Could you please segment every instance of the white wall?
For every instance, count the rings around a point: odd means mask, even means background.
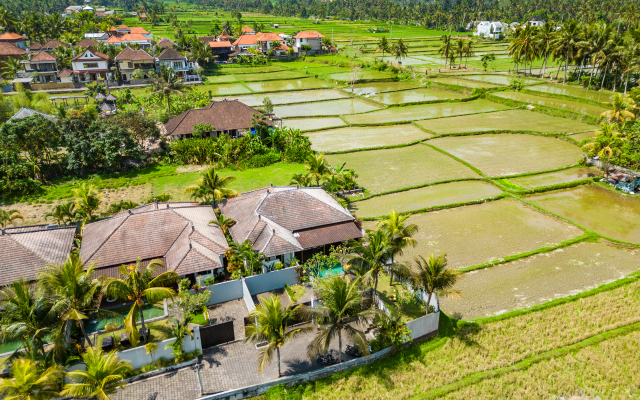
[[[211,285],[206,288],[212,292],[212,294],[209,301],[206,305],[212,305],[221,303],[242,298],[243,294],[242,284],[241,280],[234,280]],[[194,294],[194,291],[190,290],[190,293]]]
[[[245,304],[249,312],[255,310],[255,305],[251,296],[251,293],[247,287],[245,280],[245,278],[244,277],[241,281],[243,290],[243,298],[245,302]]]
[[[439,311],[413,320],[406,323],[407,328],[411,331],[410,335],[413,340],[438,330],[440,313]]]
[[[285,268],[281,270],[266,273],[245,278],[246,285],[251,294],[258,294],[282,288],[286,285],[294,285],[298,283],[297,279],[297,275],[295,267],[291,267],[289,268]]]

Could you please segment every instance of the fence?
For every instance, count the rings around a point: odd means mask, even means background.
[[[286,285],[294,285],[298,283],[298,279],[295,266],[277,271],[274,271],[258,275],[245,278],[246,286],[251,294],[258,294],[282,288]]]
[[[440,312],[438,311],[413,320],[406,323],[407,329],[411,331],[410,337],[414,340],[419,338],[433,333],[437,331],[439,326],[439,322]]]
[[[213,291],[209,301],[206,305],[212,305],[221,303],[242,298],[243,296],[243,285],[241,280],[234,280],[213,285],[208,287],[208,290]],[[194,291],[189,291],[192,293]]]
[[[204,349],[235,340],[234,325],[234,321],[230,321],[219,324],[202,327],[200,328],[201,346]]]
[[[245,279],[244,277],[241,281],[243,290],[243,298],[245,302],[245,304],[249,312],[255,310],[255,305],[251,296],[251,294],[246,284]]]

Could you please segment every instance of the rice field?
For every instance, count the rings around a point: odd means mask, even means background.
[[[490,184],[482,181],[460,181],[430,186],[374,197],[370,199],[352,202],[348,206],[349,210],[362,218],[383,216],[394,210],[401,213],[452,204],[470,202],[495,197],[502,194],[501,190]]]
[[[537,85],[528,87],[525,89],[548,94],[565,95],[563,96],[577,97],[600,102],[609,102],[614,92],[589,90],[576,86],[563,85],[557,84],[545,84],[541,85]]]
[[[234,84],[224,84],[214,85],[203,87],[197,87],[205,92],[210,90],[213,96],[217,96],[232,95],[240,94],[251,93],[251,90],[245,86],[239,83]]]
[[[430,118],[439,118],[452,116],[505,110],[510,108],[501,104],[482,99],[467,102],[455,103],[442,103],[396,107],[381,110],[363,115],[353,115],[345,117],[347,122],[353,124],[367,124],[418,120]]]
[[[468,88],[492,88],[499,87],[499,85],[492,84],[476,81],[472,81],[456,78],[432,78],[431,81],[438,83],[467,87]]]
[[[635,243],[640,243],[640,197],[632,196],[595,184],[594,184],[530,196],[526,199],[543,208],[605,236],[618,240]]]
[[[593,130],[573,134],[568,137],[570,137],[579,142],[586,139],[591,140],[596,136],[595,131],[595,129]]]
[[[473,170],[445,155],[421,144],[398,148],[366,151],[351,153],[331,155],[326,156],[330,164],[346,163],[346,168],[354,168],[358,175],[358,183],[371,192],[378,193],[417,185],[421,185],[445,180],[467,178],[477,178],[478,176]]]
[[[443,253],[447,254],[449,268],[462,268],[502,259],[506,257],[552,245],[571,239],[582,234],[581,230],[561,220],[539,212],[518,201],[509,198],[476,205],[472,205],[411,216],[408,221],[416,224],[420,230],[414,237],[418,243],[416,247],[406,249],[400,259],[408,262],[418,255],[427,256],[431,253],[437,255]],[[366,223],[369,228],[374,223]]]
[[[333,89],[327,89],[325,90],[309,90],[290,92],[262,94],[258,94],[235,97],[240,101],[249,106],[254,107],[263,105],[263,100],[268,97],[274,105],[290,104],[321,101],[341,99],[350,97],[342,91]]]
[[[384,93],[374,96],[370,99],[389,105],[408,103],[412,103],[445,100],[462,99],[468,97],[465,95],[457,92],[423,88],[419,89]]]
[[[515,77],[496,75],[465,75],[464,79],[483,82],[488,83],[502,85],[509,85],[514,78]],[[520,78],[525,84],[529,84],[540,83],[542,80],[528,78],[524,78],[520,77]]]
[[[260,73],[248,74],[238,74],[233,76],[239,81],[248,81],[246,82],[255,81],[282,80],[301,78],[306,76],[305,74],[297,71],[278,71],[276,72],[264,72]]]
[[[355,84],[353,92],[358,95],[363,94],[373,94],[385,92],[390,92],[399,90],[412,89],[416,89],[420,86],[404,82],[371,82],[369,83],[363,83]],[[351,87],[343,89],[351,93]]]
[[[349,127],[336,129],[326,130],[310,133],[308,135],[312,143],[312,149],[321,152],[334,152],[365,148],[378,147],[410,143],[419,140],[425,139],[432,136],[411,124],[403,124],[405,125],[358,127]]]
[[[331,85],[324,81],[314,78],[306,78],[302,79],[296,79],[280,81],[250,82],[246,83],[246,86],[255,92],[270,92],[290,90],[315,89],[331,87]]]
[[[596,117],[600,117],[601,114],[607,110],[606,108],[576,101],[553,98],[527,94],[528,93],[514,92],[498,92],[493,95],[504,98],[536,105],[541,105],[589,115]]]
[[[553,172],[508,179],[512,182],[522,187],[529,189],[538,187],[554,185],[597,177],[602,175],[602,173],[594,168],[578,167]]]
[[[565,118],[557,117],[526,110],[509,110],[498,112],[459,116],[449,118],[418,121],[416,123],[428,130],[440,135],[468,132],[501,131],[536,131],[548,133],[566,133],[584,131],[594,131],[597,127]]]
[[[554,138],[535,135],[515,134],[488,134],[482,135],[459,137],[444,137],[430,140],[429,144],[441,149],[467,162],[490,176],[504,176],[546,170],[575,164],[580,160],[582,153],[578,147],[570,143]]]
[[[443,310],[449,314],[459,316],[465,320],[500,314],[505,312],[537,305],[558,298],[578,293],[621,278],[640,269],[640,253],[638,249],[631,249],[600,242],[583,242],[550,252],[529,257],[504,264],[466,273],[463,278],[455,287],[464,294],[462,300],[441,299],[440,303]]]
[[[382,108],[382,106],[357,98],[352,99],[345,99],[321,102],[322,103],[307,103],[295,105],[278,106],[274,107],[274,113],[281,118],[312,116],[334,116],[346,114],[353,114],[367,112]]]
[[[308,131],[327,128],[345,126],[346,124],[341,118],[335,117],[325,117],[323,118],[304,118],[288,119],[283,121],[283,126],[290,128],[296,129],[300,129],[302,131]]]
[[[366,70],[361,72],[358,77],[358,80],[380,80],[391,79],[392,75],[387,73],[376,71],[370,71]],[[340,81],[344,82],[352,80],[351,72],[342,72],[328,75],[327,78],[331,80]]]

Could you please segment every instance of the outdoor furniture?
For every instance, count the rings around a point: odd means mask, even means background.
[[[130,342],[128,334],[126,331],[123,331],[121,335],[120,344],[123,345],[130,344]]]
[[[112,336],[107,336],[102,339],[102,349],[105,350],[110,350],[113,346],[113,340]]]

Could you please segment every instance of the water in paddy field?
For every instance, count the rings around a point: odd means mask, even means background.
[[[488,75],[465,75],[465,79],[490,83],[502,85],[509,85],[514,78],[510,76]],[[527,84],[539,83],[541,81],[537,79],[523,78],[519,78]]]
[[[576,101],[544,97],[518,92],[499,92],[494,94],[496,96],[537,105],[541,105],[548,106],[575,112],[590,115],[598,118],[603,112],[608,111],[606,108]]]
[[[306,78],[302,79],[298,79],[281,81],[250,82],[245,85],[252,90],[258,92],[289,90],[296,90],[316,88],[325,88],[330,86],[327,82],[314,78]]]
[[[251,107],[259,106],[263,106],[263,100],[268,97],[274,105],[299,103],[306,102],[312,102],[339,99],[349,97],[348,94],[340,90],[334,89],[329,89],[325,90],[309,90],[297,92],[272,93],[264,94],[258,94],[236,97],[234,98]]]
[[[611,96],[615,93],[607,91],[601,91],[587,90],[579,87],[554,85],[550,84],[548,85],[539,85],[528,87],[525,89],[546,93],[578,97],[601,102],[607,102],[611,101]]]
[[[310,103],[297,105],[281,106],[274,107],[274,113],[282,118],[304,116],[311,116],[353,114],[376,110],[383,107],[357,98],[355,99],[347,99],[330,101],[318,103]]]
[[[353,92],[358,95],[365,94],[375,94],[383,92],[388,92],[407,89],[419,88],[419,86],[404,82],[374,82],[370,83],[366,83],[358,84],[354,85]],[[343,89],[351,93],[351,87]]]
[[[467,80],[455,78],[434,78],[436,79],[431,79],[433,82],[461,86],[471,88],[494,88],[498,86],[498,85],[481,82]]]
[[[448,99],[457,99],[466,98],[467,96],[461,93],[449,91],[421,88],[421,89],[384,93],[372,97],[372,99],[385,104],[396,104],[416,102],[434,101]]]
[[[306,118],[283,120],[283,126],[294,129],[300,129],[301,131],[305,131],[319,129],[344,126],[346,125],[344,121],[340,118],[336,117],[328,117],[324,118]]]

